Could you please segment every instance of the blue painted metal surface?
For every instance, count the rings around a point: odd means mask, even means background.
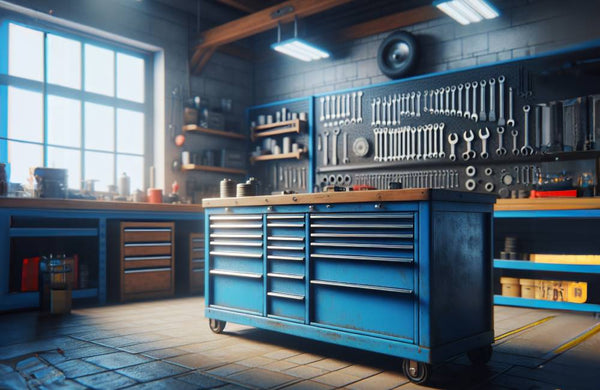
[[[600,265],[565,264],[537,263],[528,261],[506,260],[494,259],[494,267],[498,269],[528,270],[535,271],[567,272],[571,273],[600,274]]]
[[[543,300],[514,297],[507,297],[498,295],[494,295],[494,303],[498,305],[502,305],[537,308],[559,310],[565,310],[589,312],[600,312],[600,304],[578,303],[549,301]]]
[[[209,208],[205,209],[207,258],[206,267],[205,317],[225,321],[229,321],[430,363],[434,363],[465,351],[489,345],[493,342],[491,271],[491,231],[492,205],[470,204],[446,202],[402,202],[298,205]],[[435,231],[441,214],[455,216],[469,215],[470,231],[483,241],[480,251],[471,252],[468,245],[455,245],[454,239],[462,230],[456,229],[438,232],[436,237],[445,237],[458,248],[456,254],[466,258],[455,272],[446,272],[453,267],[434,247],[440,244],[430,238]],[[445,295],[458,296],[464,294],[464,275],[468,275],[471,284],[480,287],[471,301],[480,311],[455,310],[463,303],[459,300],[446,306]],[[445,270],[445,290],[436,290],[440,275],[434,272],[438,268]],[[230,243],[228,261],[223,260],[218,245],[226,246]]]
[[[505,211],[496,211],[494,214],[494,218],[600,218],[600,209],[586,209],[582,210],[527,210]]]

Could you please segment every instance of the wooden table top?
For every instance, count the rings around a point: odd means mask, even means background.
[[[0,208],[18,208],[41,209],[91,210],[110,211],[138,211],[161,212],[188,212],[199,213],[203,212],[202,206],[198,204],[159,204],[130,202],[71,199],[52,199],[30,198],[0,198]]]

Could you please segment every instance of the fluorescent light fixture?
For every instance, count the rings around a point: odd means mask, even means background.
[[[482,21],[484,19],[492,19],[497,17],[500,15],[497,9],[495,9],[487,0],[439,0],[432,3],[438,8],[461,24],[465,25]]]
[[[275,43],[271,45],[272,49],[279,52],[293,57],[306,62],[330,57],[328,53],[301,39],[297,38],[293,38],[287,40]]]

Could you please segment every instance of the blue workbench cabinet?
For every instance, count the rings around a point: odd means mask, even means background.
[[[427,189],[417,189],[213,199],[205,199],[206,263],[205,313],[214,332],[220,333],[228,321],[405,358],[403,369],[412,381],[422,383],[428,379],[431,365],[466,351],[474,362],[484,362],[489,359],[493,340],[492,273],[492,219],[494,196]]]

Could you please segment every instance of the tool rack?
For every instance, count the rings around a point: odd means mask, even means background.
[[[425,382],[431,373],[431,365],[466,351],[476,364],[489,360],[493,338],[492,297],[492,207],[494,196],[442,190],[403,190],[323,193],[214,199],[205,199],[206,267],[205,314],[213,331],[220,333],[228,321],[405,358],[402,370],[414,382]]]

